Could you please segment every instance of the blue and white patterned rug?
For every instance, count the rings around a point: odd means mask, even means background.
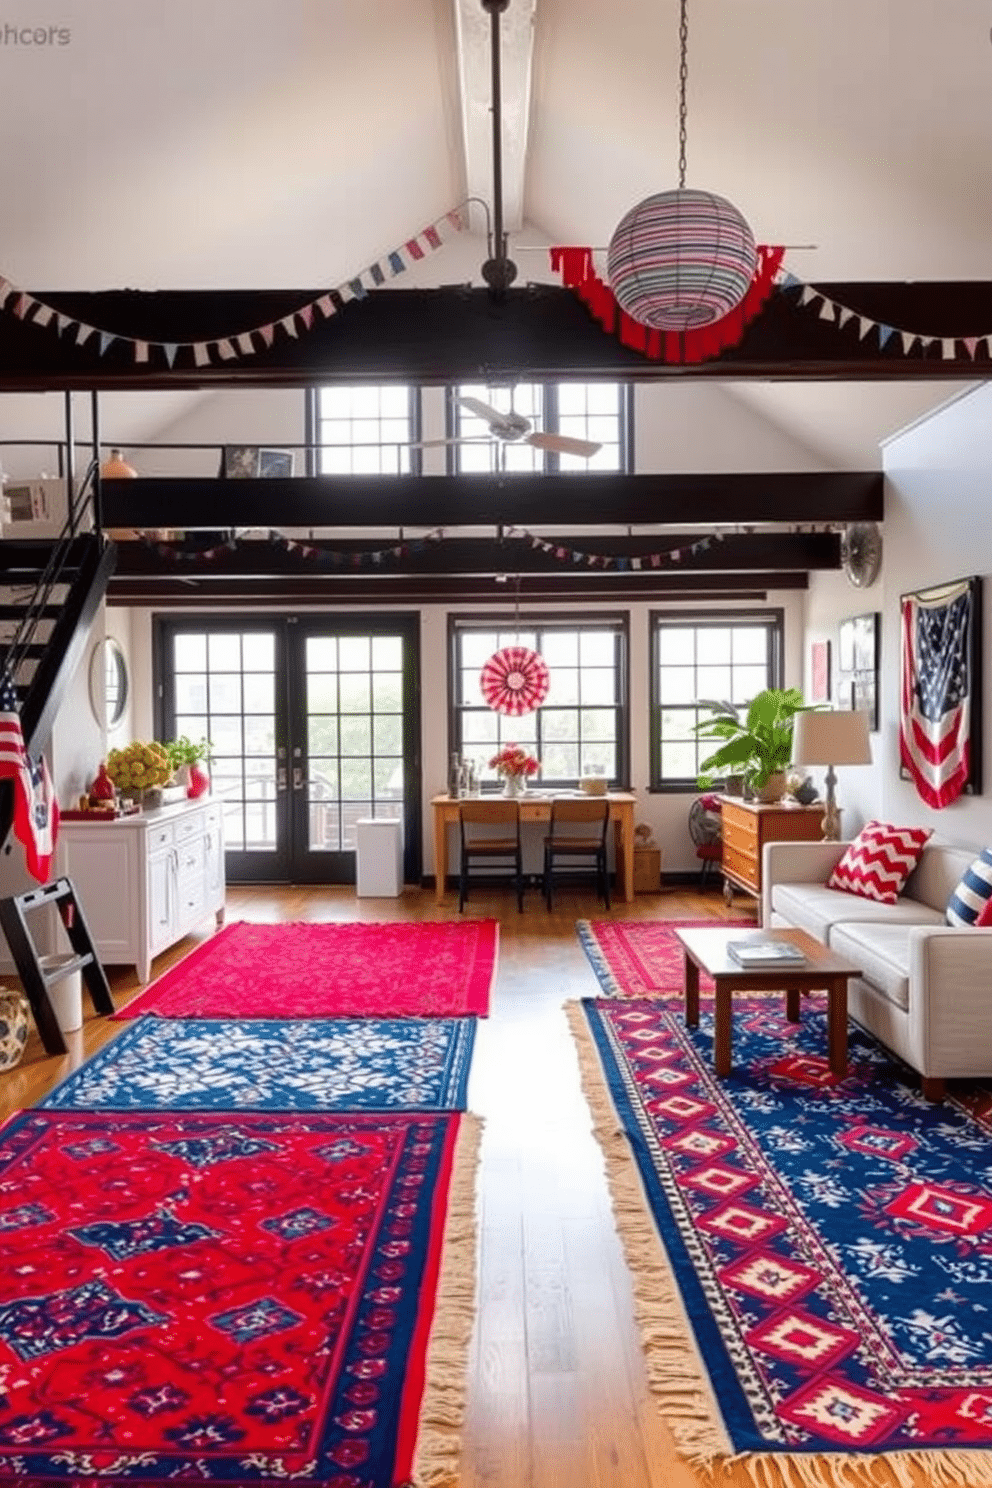
[[[475,1018],[196,1021],[148,1017],[124,1026],[120,1034],[45,1098],[39,1105],[58,1109],[331,1111],[463,1110],[476,1027]]]

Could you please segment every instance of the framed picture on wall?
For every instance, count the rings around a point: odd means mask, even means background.
[[[875,733],[879,727],[879,683],[881,614],[876,611],[847,619],[840,624],[838,651],[838,694],[843,706],[868,713],[870,730]]]
[[[829,701],[831,694],[830,680],[831,644],[829,640],[811,642],[811,702],[824,702]]]
[[[839,629],[838,662],[838,668],[841,673],[849,673],[853,670],[854,662],[854,619],[849,619],[841,622]]]

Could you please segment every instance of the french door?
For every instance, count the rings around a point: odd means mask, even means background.
[[[223,802],[229,881],[355,882],[356,823],[363,818],[397,817],[403,824],[405,879],[418,882],[421,870],[419,663],[419,617],[413,614],[365,616],[160,617],[154,626],[160,737],[209,738],[212,748],[210,768],[213,794]]]

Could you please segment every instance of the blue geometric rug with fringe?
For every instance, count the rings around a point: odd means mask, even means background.
[[[357,1111],[464,1110],[476,1025],[475,1018],[286,1020],[175,1020],[146,1016],[122,1027],[121,1033],[39,1103],[44,1108],[70,1109],[155,1110]]]
[[[588,999],[569,1009],[588,1096],[607,1161],[620,1230],[628,1249],[651,1372],[666,1416],[686,1456],[700,1464],[739,1459],[738,1471],[761,1483],[773,1461],[788,1483],[874,1483],[871,1464],[920,1469],[931,1483],[988,1484],[992,1477],[992,1122],[979,1101],[925,1102],[917,1078],[853,1023],[849,1030],[849,1075],[838,1081],[826,1062],[825,998],[804,998],[801,1024],[787,1021],[783,997],[739,997],[733,1004],[734,1072],[720,1079],[713,1069],[712,1004],[705,1004],[698,1030],[686,1027],[682,1009],[665,1001]]]

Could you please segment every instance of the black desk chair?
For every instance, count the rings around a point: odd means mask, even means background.
[[[584,800],[552,799],[549,833],[544,840],[544,890],[548,911],[552,910],[553,888],[557,868],[561,865],[562,871],[594,874],[606,908],[610,909],[609,881],[607,867],[607,830],[610,811],[609,802],[601,797]]]
[[[460,850],[459,911],[463,910],[468,894],[470,877],[509,878],[514,882],[518,900],[518,910],[522,913],[524,888],[518,803],[514,800],[487,800],[463,800],[459,806]]]

